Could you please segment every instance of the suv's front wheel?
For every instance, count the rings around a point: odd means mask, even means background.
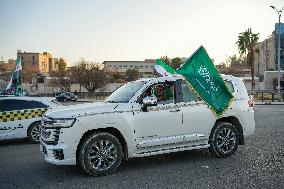
[[[78,155],[78,160],[81,167],[85,172],[91,175],[96,176],[108,175],[114,172],[120,164],[123,157],[122,147],[118,139],[114,136],[108,133],[94,133],[85,138],[81,144],[79,148]]]
[[[239,141],[239,135],[237,130],[235,126],[229,123],[223,122],[218,122],[214,127],[211,133],[210,138],[210,151],[215,155],[219,157],[226,157],[231,155],[234,154],[238,147]]]

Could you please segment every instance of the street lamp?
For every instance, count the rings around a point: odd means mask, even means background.
[[[278,35],[278,96],[280,96],[280,36],[281,38],[280,31],[280,26],[281,20],[280,22],[282,12],[284,8],[284,7],[280,10],[278,12],[277,8],[273,7],[275,6],[270,6],[272,9],[276,10],[277,13],[279,17],[279,25],[278,30],[279,28]],[[276,26],[275,28],[275,36],[276,34]]]

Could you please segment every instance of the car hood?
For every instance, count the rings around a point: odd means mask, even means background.
[[[46,112],[45,115],[46,116],[54,118],[74,118],[82,115],[99,113],[106,112],[114,112],[114,110],[120,105],[116,103],[110,103],[98,102],[96,103],[88,103],[76,105],[64,106],[59,107],[55,109],[51,109]]]

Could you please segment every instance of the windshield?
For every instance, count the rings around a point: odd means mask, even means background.
[[[123,85],[111,94],[105,101],[105,102],[116,103],[128,103],[129,101],[133,96],[145,83],[145,81],[138,81],[134,82],[130,82]]]

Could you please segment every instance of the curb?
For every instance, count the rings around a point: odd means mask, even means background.
[[[77,102],[103,102],[103,100],[89,99],[78,99]]]
[[[284,105],[284,102],[255,102],[255,105]]]

